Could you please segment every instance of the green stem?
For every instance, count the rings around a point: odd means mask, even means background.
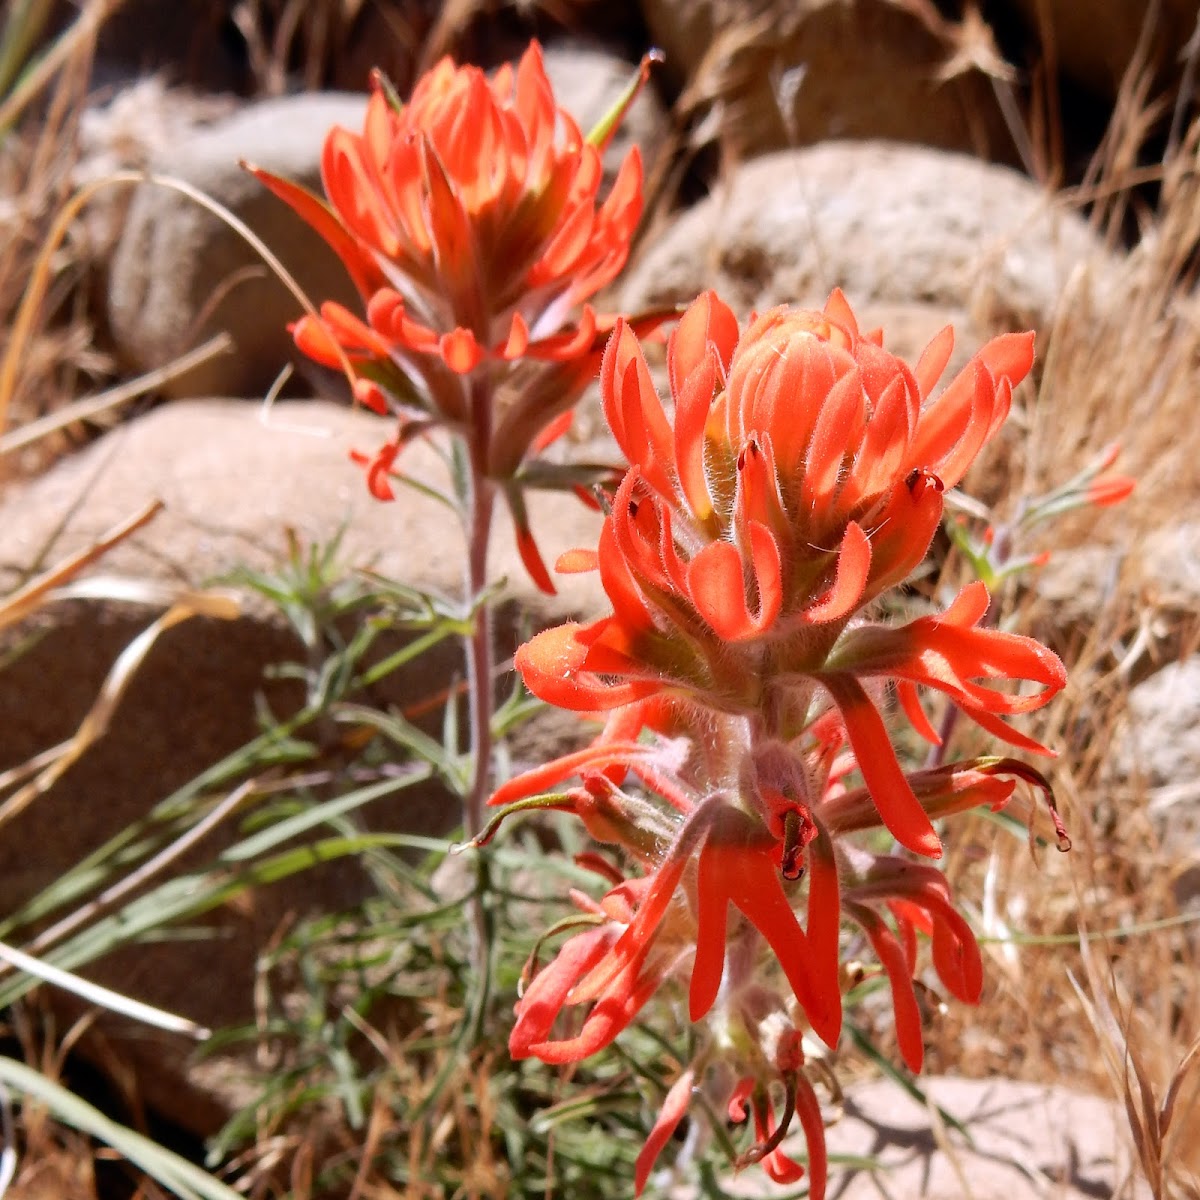
[[[495,499],[495,485],[479,470],[474,449],[471,456],[471,472],[467,527],[468,551],[467,587],[469,604],[476,605],[471,633],[466,642],[466,658],[470,713],[471,778],[465,806],[465,822],[467,835],[472,839],[482,831],[484,804],[489,789],[492,745],[493,687],[493,655],[490,604],[477,602],[487,583],[487,564],[490,530]]]
[[[496,489],[486,470],[493,396],[490,380],[478,377],[472,384],[466,520],[467,560],[467,603],[473,610],[472,630],[465,642],[469,703],[471,775],[464,806],[464,822],[467,838],[474,839],[482,832],[485,802],[491,782],[493,695],[493,654],[490,603],[479,600],[487,585],[488,552]],[[476,886],[470,906],[471,928],[470,958],[475,992],[469,1014],[469,1036],[476,1044],[483,1036],[488,1006],[493,928],[487,901],[491,883],[487,853],[476,851]]]

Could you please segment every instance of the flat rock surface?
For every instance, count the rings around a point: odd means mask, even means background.
[[[384,504],[368,495],[361,470],[347,459],[351,447],[371,452],[391,433],[391,422],[321,402],[282,403],[265,422],[260,405],[245,401],[178,401],[126,425],[24,487],[11,487],[0,499],[0,588],[8,591],[38,562],[56,563],[158,497],[167,508],[151,525],[117,549],[95,570],[105,575],[196,586],[243,566],[270,572],[281,566],[289,527],[306,543],[326,544],[343,530],[340,559],[457,599],[461,589],[462,538],[453,515],[434,499],[400,486],[396,503]],[[305,647],[261,600],[236,620],[194,619],[174,627],[156,642],[115,711],[110,728],[56,784],[6,827],[0,842],[0,911],[11,913],[168,796],[260,732],[258,699],[282,716],[302,703],[299,684],[266,678],[267,668],[305,660]],[[364,896],[364,878],[353,862],[326,864],[199,918],[209,937],[136,946],[86,966],[85,976],[215,1029],[252,1021],[257,957],[288,921],[310,911],[344,911]],[[118,655],[159,613],[144,606],[77,600],[50,605],[37,615],[37,643],[0,671],[0,772],[72,736]],[[140,1072],[139,1093],[147,1103],[200,1136],[210,1136],[232,1114],[238,1073],[217,1062],[193,1072],[187,1042],[151,1030],[110,1029],[110,1045],[125,1065]],[[498,623],[499,654],[511,653],[517,632],[601,605],[594,576],[570,576],[559,595],[543,605],[518,560],[507,513],[497,513],[491,578],[509,577],[520,606],[508,606]],[[426,784],[377,802],[361,815],[370,828],[441,835],[458,822],[458,805],[441,786]],[[374,689],[368,700],[381,710],[432,696],[463,676],[462,649],[451,640]],[[549,562],[571,545],[595,544],[598,517],[573,498],[544,494],[531,498],[531,518]],[[445,483],[445,469],[433,449],[417,444],[402,465],[428,483]],[[180,872],[220,851],[238,827],[237,817],[203,840],[195,857],[173,865]],[[526,731],[527,737],[580,739],[577,721],[556,735]],[[520,631],[513,610],[531,616]]]
[[[929,1099],[968,1128],[972,1145],[951,1128],[933,1132],[930,1111],[886,1079],[851,1088],[843,1120],[829,1130],[830,1154],[876,1158],[879,1171],[836,1170],[832,1177],[827,1200],[1014,1200],[1018,1197],[1062,1200],[1149,1197],[1149,1189],[1132,1182],[1128,1132],[1122,1110],[1110,1101],[1057,1086],[1013,1082],[934,1078],[918,1080]]]
[[[1192,902],[1200,892],[1200,760],[1200,655],[1193,656],[1168,664],[1130,690],[1124,717],[1110,761],[1111,772],[1128,785],[1146,790],[1149,814],[1170,858],[1183,864],[1175,892],[1181,904]]]
[[[288,527],[305,542],[327,542],[343,530],[341,554],[346,563],[375,569],[416,586],[459,595],[464,547],[456,519],[442,504],[412,489],[397,485],[397,501],[382,504],[367,493],[362,470],[348,459],[351,449],[371,453],[392,435],[393,422],[323,401],[283,402],[268,410],[251,401],[201,400],[172,403],[120,428],[30,484],[0,496],[0,586],[11,586],[47,548],[50,562],[90,545],[100,534],[157,497],[167,508],[156,521],[105,559],[103,570],[193,585],[207,582],[239,565],[263,570],[281,562]],[[530,496],[531,521],[549,563],[564,549],[596,540],[600,517],[573,499],[542,492]],[[537,606],[539,596],[518,562],[510,523],[501,505],[493,532],[492,578],[507,577],[515,593]],[[594,575],[563,577],[550,617],[600,604]],[[427,443],[407,448],[398,465],[419,480],[445,488],[448,478],[442,459]]]
[[[461,596],[463,541],[456,520],[443,505],[414,489],[398,486],[396,502],[384,504],[368,495],[361,470],[347,458],[351,446],[371,452],[389,434],[389,421],[317,401],[279,404],[264,423],[262,408],[246,401],[195,402],[169,404],[114,432],[23,488],[12,488],[0,500],[0,587],[6,591],[23,581],[36,562],[54,563],[83,548],[156,497],[167,506],[157,519],[106,557],[98,571],[109,576],[196,587],[222,578],[239,566],[271,573],[285,560],[285,529],[294,530],[302,545],[326,545],[341,532],[340,560],[347,568],[368,568],[455,601]],[[305,657],[296,637],[266,603],[244,590],[244,616],[237,620],[193,619],[168,631],[144,662],[104,738],[0,839],[0,906],[11,906],[169,793],[258,732],[254,706],[266,666]],[[74,733],[117,655],[158,613],[136,605],[74,601],[47,607],[39,616],[37,644],[0,674],[0,769],[23,762]],[[507,512],[495,520],[490,577],[510,580],[509,595],[530,626],[604,609],[596,575],[566,576],[556,598],[537,593],[519,561]],[[545,493],[531,497],[530,518],[549,563],[571,546],[595,544],[599,517],[573,498]],[[398,677],[377,700],[403,704],[434,693],[462,671],[460,652],[447,643],[447,653],[421,660],[421,672]],[[443,463],[427,444],[416,444],[404,457],[402,465],[427,483],[446,483]],[[511,653],[518,628],[502,616],[497,633],[500,655]],[[266,687],[283,710],[297,703],[295,684]],[[418,824],[445,822],[436,806]],[[35,857],[21,847],[42,846]]]
[[[968,1129],[971,1141],[943,1123],[935,1132],[936,1115],[889,1079],[860,1082],[847,1089],[844,1115],[826,1130],[831,1166],[826,1200],[1150,1200],[1149,1188],[1133,1175],[1128,1131],[1121,1109],[1111,1101],[1058,1086],[1007,1081],[922,1077],[917,1082],[929,1100]],[[760,1200],[793,1195],[805,1184],[776,1186],[758,1169],[750,1169],[731,1179],[722,1179],[723,1194],[741,1200]],[[673,1200],[691,1200],[699,1192],[682,1183],[667,1191]],[[802,1160],[805,1150],[802,1136],[793,1135],[783,1144],[786,1150]],[[838,1157],[855,1161],[853,1165],[838,1165]],[[870,1159],[874,1168],[858,1165]]]

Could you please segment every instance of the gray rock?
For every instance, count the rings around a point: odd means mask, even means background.
[[[1130,691],[1127,710],[1134,728],[1131,743],[1124,749],[1122,761],[1130,773],[1137,772],[1154,788],[1189,782],[1200,800],[1200,656],[1194,656],[1169,664]]]
[[[829,1130],[830,1154],[873,1158],[881,1165],[874,1171],[844,1169],[831,1174],[828,1200],[962,1200],[1011,1200],[1015,1197],[1053,1197],[1057,1200],[1081,1200],[1092,1197],[1149,1197],[1149,1188],[1133,1176],[1128,1127],[1121,1108],[1112,1101],[1071,1091],[1065,1087],[1008,1081],[925,1078],[917,1081],[930,1099],[968,1127],[973,1147],[950,1128],[935,1137],[931,1113],[887,1079],[851,1088],[844,1118]]]
[[[78,187],[96,186],[76,226],[83,253],[93,262],[106,268],[127,222],[136,189],[127,184],[103,186],[103,181],[119,172],[147,170],[155,160],[168,160],[175,146],[184,143],[215,122],[225,120],[237,111],[241,102],[231,94],[207,95],[168,85],[161,76],[150,75],[122,87],[103,102],[88,104],[79,115],[79,157],[72,169],[72,182]]]
[[[1130,690],[1122,729],[1113,752],[1111,767],[1113,775],[1147,792],[1147,812],[1173,858],[1190,863],[1191,872],[1200,867],[1200,654],[1169,664]],[[1185,903],[1200,893],[1200,883],[1185,868],[1175,892],[1178,900]]]
[[[1200,522],[1180,521],[1157,529],[1136,548],[1141,578],[1146,580],[1147,597],[1160,611],[1175,611],[1195,617],[1200,611]]]
[[[1085,545],[1054,551],[1048,563],[1031,579],[1035,595],[1034,626],[1040,636],[1061,648],[1076,637],[1094,635],[1098,621],[1116,613],[1114,605],[1134,600],[1142,617],[1138,634],[1126,645],[1118,648],[1123,676],[1135,685],[1178,657],[1188,654],[1194,646],[1200,620],[1200,524],[1185,521],[1148,530],[1126,531],[1121,544],[1109,546]]]
[[[174,396],[263,394],[286,362],[298,357],[285,326],[301,314],[301,306],[238,233],[190,197],[148,182],[136,188],[113,259],[108,284],[107,313],[115,346],[130,366],[140,370],[161,367],[219,330],[227,331],[235,342],[233,351],[192,370],[163,389]],[[226,207],[263,239],[314,302],[330,298],[353,304],[356,293],[336,256],[291,210],[238,165],[241,158],[320,191],[319,166],[324,136],[334,124],[360,128],[365,99],[349,94],[294,95],[250,105],[226,119],[209,124],[153,153],[148,165],[152,171],[181,178]]]
[[[1085,223],[1015,171],[935,149],[882,142],[830,142],[805,149],[775,153],[741,164],[722,188],[674,219],[627,274],[620,296],[625,309],[689,300],[708,286],[741,311],[786,302],[821,303],[834,285],[842,287],[855,309],[875,304],[922,305],[969,313],[981,327],[1046,325],[1074,272],[1084,271],[1103,290],[1112,264]]]

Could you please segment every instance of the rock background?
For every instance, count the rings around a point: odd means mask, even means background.
[[[787,301],[820,305],[836,285],[857,303],[945,313],[947,320],[972,316],[979,331],[1022,324],[1046,329],[1073,274],[1087,272],[1098,289],[1106,289],[1113,265],[1103,244],[1080,217],[1059,207],[1051,196],[1016,171],[941,150],[870,140],[845,140],[763,155],[738,166],[710,196],[668,220],[624,277],[619,296],[628,309],[688,301],[709,286],[741,312]]]
[[[828,1147],[832,1160],[827,1195],[833,1200],[896,1200],[919,1197],[923,1200],[1010,1200],[1015,1197],[1049,1196],[1057,1200],[1081,1200],[1101,1196],[1122,1200],[1149,1200],[1149,1188],[1135,1177],[1132,1160],[1120,1141],[1123,1114],[1110,1103],[1060,1087],[1016,1083],[1005,1080],[964,1080],[934,1076],[920,1080],[929,1107],[899,1090],[892,1080],[864,1080],[849,1085],[842,1117],[827,1130]],[[766,1200],[777,1192],[750,1171],[725,1185],[730,1200]],[[939,1108],[967,1128],[969,1139],[951,1128],[931,1129],[931,1107]],[[699,1193],[684,1184],[669,1190],[672,1200],[693,1200]],[[837,1165],[840,1156],[850,1161],[872,1160],[875,1170]],[[787,1139],[785,1149],[799,1157],[804,1153],[803,1139]]]
[[[237,230],[189,196],[150,181],[137,187],[130,201],[107,275],[107,320],[118,352],[130,369],[140,372],[161,366],[221,330],[234,341],[230,351],[169,382],[163,389],[166,395],[263,395],[294,352],[286,326],[303,312],[300,304]],[[320,94],[261,101],[156,148],[146,165],[149,172],[183,180],[229,210],[263,239],[307,295],[353,304],[356,293],[336,255],[299,218],[238,165],[240,158],[320,191],[319,131],[337,125],[355,128],[361,124],[364,100],[358,95]]]

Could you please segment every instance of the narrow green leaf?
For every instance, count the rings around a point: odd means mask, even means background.
[[[165,1189],[184,1200],[243,1200],[240,1194],[192,1163],[143,1136],[115,1122],[62,1086],[29,1067],[9,1058],[0,1057],[0,1082],[15,1093],[41,1102],[57,1121],[91,1136],[111,1147],[145,1172]]]

